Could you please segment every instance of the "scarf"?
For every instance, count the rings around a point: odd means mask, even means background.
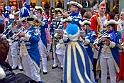
[[[77,16],[80,12],[80,10],[79,10],[75,12],[73,12],[69,15],[71,16]]]

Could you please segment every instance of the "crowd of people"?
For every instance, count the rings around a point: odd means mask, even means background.
[[[7,67],[10,71],[18,69],[21,71],[24,71],[28,79],[30,78],[30,83],[32,78],[33,83],[37,82],[38,83],[43,83],[41,79],[41,72],[46,75],[48,71],[47,68],[47,60],[51,50],[54,61],[53,62],[52,69],[58,68],[58,60],[60,63],[60,67],[64,73],[61,75],[62,79],[61,82],[66,83],[97,83],[101,78],[101,83],[107,83],[107,78],[111,77],[110,78],[110,83],[115,83],[121,80],[124,80],[124,68],[123,64],[124,60],[124,21],[124,8],[119,14],[115,14],[111,12],[107,13],[106,10],[106,4],[105,0],[102,1],[102,2],[93,6],[92,11],[88,11],[84,10],[82,5],[76,2],[72,1],[70,3],[70,12],[64,9],[58,8],[50,8],[47,15],[42,6],[35,6],[35,8],[31,7],[29,3],[24,3],[21,9],[18,9],[14,7],[11,7],[11,13],[8,14],[2,13],[3,8],[0,6],[0,83],[18,83],[19,80],[15,80],[19,76],[24,77],[24,75],[17,75],[14,79],[14,73],[9,74],[13,77],[14,81],[12,82],[12,78],[7,80],[7,76],[9,77],[7,71]],[[8,56],[9,48],[11,53],[12,61],[12,65],[8,64],[9,63]],[[41,67],[40,60],[42,63],[42,70]],[[7,12],[10,10],[6,8]]]

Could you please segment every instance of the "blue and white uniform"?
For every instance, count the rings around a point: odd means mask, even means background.
[[[110,40],[111,40],[109,45],[105,45],[104,42],[105,41],[103,41],[97,45],[101,48],[100,49],[98,53],[98,57],[99,57],[98,63],[101,63],[97,66],[99,67],[100,65],[101,71],[101,83],[106,83],[107,81],[107,68],[110,70],[108,70],[110,75],[110,79],[111,83],[116,83],[116,72],[119,72],[120,63],[119,60],[120,62],[119,57],[119,48],[118,46],[121,42],[121,33],[117,31],[112,30],[108,32],[107,30],[104,30],[100,33],[103,34],[105,32],[109,34]]]
[[[26,33],[24,39],[20,45],[20,54],[22,59],[22,63],[25,71],[26,72],[26,76],[27,75],[33,79],[33,80],[37,81],[41,81],[40,74],[40,54],[38,48],[38,43],[40,40],[40,35],[41,34],[37,33],[36,28],[35,29],[32,25],[29,29],[24,31]]]
[[[50,27],[50,33],[52,38],[52,44],[53,44],[53,47],[52,48],[53,48],[54,63],[52,67],[53,69],[55,68],[58,67],[58,62],[57,62],[57,58],[60,62],[61,63],[61,68],[63,68],[63,56],[64,56],[64,47],[61,49],[61,46],[57,44],[60,44],[61,41],[61,45],[65,43],[63,43],[63,40],[61,40],[61,37],[57,37],[57,33],[55,32],[55,29],[61,29],[64,28],[62,27],[62,23],[61,20],[60,21],[58,21],[55,19],[53,19]],[[58,39],[55,41],[56,38]],[[57,45],[59,46],[57,47]],[[55,53],[57,53],[55,54]],[[56,55],[57,54],[57,55]]]
[[[76,24],[80,27],[79,21],[83,18],[82,17],[80,13],[80,10],[79,10],[75,12],[73,12],[69,15],[72,19],[71,23],[74,24]]]

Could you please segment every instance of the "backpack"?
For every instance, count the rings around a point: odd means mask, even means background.
[[[0,61],[0,65],[3,69],[6,75],[5,78],[1,79],[0,78],[0,83],[18,83],[16,80],[16,76],[15,75],[13,71],[12,73],[12,70],[9,64],[5,62],[1,61],[3,62]]]

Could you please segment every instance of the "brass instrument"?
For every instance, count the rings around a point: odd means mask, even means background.
[[[17,31],[19,32],[15,34],[9,39],[16,40],[19,34],[24,31],[24,29],[26,28],[22,27]]]
[[[11,26],[8,26],[8,28],[6,28],[2,34],[2,37],[6,38],[6,37],[12,30],[11,31]],[[7,31],[8,31],[8,32],[7,33]]]
[[[36,26],[40,26],[42,22],[37,19],[34,19],[33,21],[33,25]]]
[[[104,32],[101,37],[97,38],[94,42],[93,44],[96,45],[94,44],[98,44],[102,42],[103,40],[104,42],[107,36],[108,38],[109,34],[106,32]]]
[[[15,19],[12,23],[12,27],[15,26],[17,26],[17,23]]]

